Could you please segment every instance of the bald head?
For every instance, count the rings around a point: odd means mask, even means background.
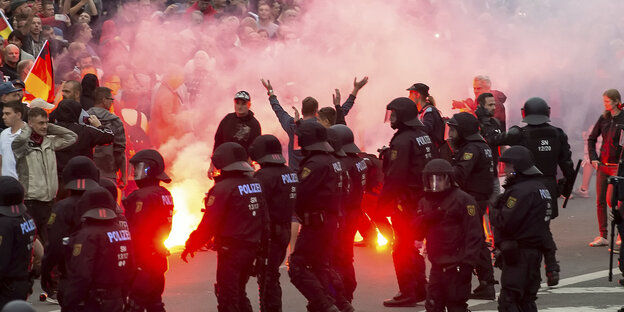
[[[10,66],[15,67],[17,64],[19,60],[20,54],[20,48],[14,44],[9,44],[5,49],[6,53],[6,57],[5,60]]]

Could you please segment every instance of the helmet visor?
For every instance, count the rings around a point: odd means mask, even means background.
[[[396,113],[395,111],[391,110],[386,110],[385,118],[384,119],[384,123],[389,123],[387,122],[394,123],[395,123],[397,118]]]
[[[133,165],[131,169],[130,175],[136,181],[144,179],[148,177],[149,166],[150,165],[145,162],[137,162],[139,163],[135,163],[131,164]]]
[[[446,174],[429,174],[425,175],[424,184],[424,190],[427,192],[442,192],[449,189],[451,185],[449,176]]]

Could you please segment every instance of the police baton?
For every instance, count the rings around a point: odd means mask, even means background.
[[[571,186],[570,190],[574,189],[573,188],[580,169],[581,163],[582,165],[582,161],[580,158],[577,162],[572,180],[570,184]],[[569,195],[568,193],[564,201],[562,208],[566,208],[568,201],[571,196],[571,191]]]

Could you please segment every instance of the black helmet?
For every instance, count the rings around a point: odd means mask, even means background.
[[[282,154],[282,147],[280,142],[275,136],[271,135],[261,135],[256,138],[253,142],[249,148],[249,155],[251,159],[261,164],[266,163],[270,163],[283,164],[286,162]]]
[[[347,156],[343,149],[343,146],[342,141],[340,135],[336,129],[332,127],[329,128],[325,130],[327,130],[328,141],[334,150],[334,153],[339,156],[343,157]]]
[[[66,189],[73,190],[85,190],[94,188],[99,186],[98,182],[100,174],[98,169],[93,161],[89,158],[85,156],[76,156],[69,160],[69,161],[63,169],[62,176]]]
[[[443,159],[433,159],[426,164],[423,170],[423,176],[422,176],[424,188],[425,191],[428,192],[436,193],[445,191],[451,188],[453,184],[452,176],[453,168],[449,162]]]
[[[341,141],[342,145],[342,150],[346,153],[351,153],[355,154],[361,152],[357,145],[354,144],[354,137],[353,133],[351,129],[345,125],[339,124],[333,126],[329,129],[334,129],[338,135]]]
[[[116,208],[116,203],[109,191],[102,187],[97,187],[86,191],[77,202],[78,214],[83,218],[87,218],[101,220],[109,220],[114,219],[118,216],[114,212]]]
[[[166,183],[170,183],[171,181],[170,177],[164,172],[165,168],[164,160],[162,156],[158,151],[151,149],[146,149],[138,152],[131,158],[129,162],[134,165],[134,171],[135,169],[134,178],[135,180],[139,180],[143,179],[147,177],[155,178]]]
[[[397,116],[397,122],[412,127],[416,126],[425,127],[422,123],[418,118],[418,109],[415,103],[410,99],[406,97],[402,97],[392,100],[387,106],[387,111],[389,112],[394,111]],[[389,115],[386,116],[389,117]]]
[[[253,172],[254,170],[248,162],[247,163],[248,158],[247,154],[245,150],[240,144],[233,142],[227,142],[220,145],[216,149],[213,154],[211,158],[215,168],[224,171],[246,171]]]
[[[21,300],[14,300],[9,302],[5,305],[4,306],[0,312],[36,312],[36,311],[33,306],[29,303],[25,301]]]
[[[527,175],[542,175],[542,172],[538,168],[534,166],[533,155],[525,146],[516,145],[511,147],[504,151],[500,158],[500,162],[508,163],[513,165],[515,171]]]
[[[534,97],[527,100],[521,110],[522,111],[523,119],[522,121],[530,125],[538,125],[543,124],[550,121],[549,117],[550,115],[550,108],[546,102],[546,101],[538,97]]]
[[[452,118],[447,121],[448,125],[456,129],[460,137],[466,140],[484,140],[484,139],[479,132],[479,122],[475,116],[467,112],[455,113]]]
[[[299,146],[308,151],[318,151],[333,152],[334,150],[328,142],[327,130],[323,127],[320,123],[311,121],[306,121],[308,122],[303,122],[297,127],[296,132],[298,139]]]
[[[110,193],[114,200],[118,199],[119,192],[118,188],[115,182],[112,180],[108,178],[101,178],[99,182],[100,186],[107,190]],[[124,212],[122,208],[116,203],[115,206],[115,213],[121,216]]]
[[[22,185],[19,181],[12,177],[8,176],[0,176],[0,214],[5,216],[14,217],[23,215],[27,209],[23,203],[24,197],[24,189]]]

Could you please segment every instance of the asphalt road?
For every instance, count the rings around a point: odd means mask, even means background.
[[[615,269],[614,282],[607,282],[608,257],[609,253],[606,247],[589,248],[588,244],[597,234],[597,226],[595,208],[595,195],[592,190],[590,199],[575,198],[570,201],[567,209],[560,211],[560,215],[551,225],[559,249],[558,254],[562,269],[560,286],[553,288],[542,287],[537,303],[540,311],[558,312],[569,311],[615,311],[624,305],[624,287],[618,286],[617,281],[621,276],[619,270]],[[170,269],[167,274],[166,286],[164,300],[168,311],[216,311],[216,300],[213,290],[215,280],[216,252],[200,252],[187,264],[181,261],[177,252],[170,257]],[[382,306],[382,301],[396,293],[397,288],[389,249],[377,250],[373,248],[355,248],[355,262],[358,285],[355,295],[354,306],[359,312],[388,311],[425,311],[422,304],[415,308],[386,308]],[[283,288],[283,301],[284,311],[305,311],[306,301],[289,281],[285,267],[283,267],[281,280]],[[496,311],[496,301],[470,300],[471,311]],[[247,287],[247,292],[257,312],[257,286],[253,277]],[[59,306],[37,302],[38,298],[34,297],[30,299],[39,311],[59,311]],[[501,271],[496,270],[497,277]]]

